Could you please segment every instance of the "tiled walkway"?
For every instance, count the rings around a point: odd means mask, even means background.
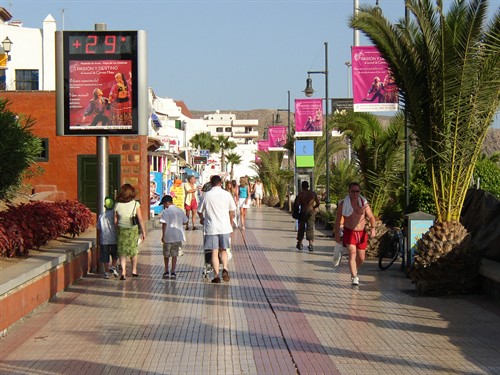
[[[179,260],[177,280],[162,280],[163,267],[159,230],[153,231],[142,246],[138,279],[106,280],[97,275],[89,275],[9,330],[0,341],[0,374],[302,374],[500,374],[500,315],[498,306],[480,297],[458,298],[423,298],[414,296],[411,282],[394,266],[386,272],[379,271],[375,262],[367,262],[361,272],[361,285],[351,287],[345,258],[336,270],[331,265],[333,240],[324,236],[317,238],[314,253],[295,251],[294,225],[288,213],[271,208],[249,210],[246,232],[235,232],[233,239],[233,259],[230,263],[231,282],[215,286],[202,278],[201,230],[188,231],[184,257]]]

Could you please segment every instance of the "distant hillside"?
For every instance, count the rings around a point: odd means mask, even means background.
[[[272,125],[273,117],[277,112],[276,110],[268,109],[257,109],[255,110],[240,111],[238,110],[220,110],[221,113],[231,113],[235,114],[237,119],[255,119],[259,120],[259,129],[258,129],[260,138],[262,138],[264,131],[267,126]],[[483,146],[483,150],[488,156],[496,152],[500,152],[500,129],[490,129],[488,133]],[[191,110],[194,119],[202,118],[206,114],[214,113],[216,111],[201,111]],[[279,113],[282,125],[287,125],[287,112],[280,111]],[[294,116],[292,111],[291,116],[291,125],[293,128],[294,122]]]

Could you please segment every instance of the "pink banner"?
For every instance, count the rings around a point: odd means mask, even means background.
[[[394,82],[388,65],[376,47],[372,46],[362,46],[358,47],[352,47],[352,75],[354,112],[398,111],[398,88]]]
[[[269,151],[285,151],[284,145],[286,144],[287,136],[287,126],[273,126],[268,128]]]
[[[267,140],[260,140],[259,142],[258,140],[257,149],[258,151],[267,152],[269,151],[269,141]],[[261,162],[261,159],[256,153],[255,158],[255,163],[257,163]]]
[[[322,136],[323,130],[323,118],[322,99],[295,99],[295,137],[318,137]]]

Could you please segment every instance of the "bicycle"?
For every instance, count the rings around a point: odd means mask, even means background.
[[[385,246],[381,249],[380,248],[378,265],[381,270],[387,270],[400,256],[402,259],[402,264],[401,268],[404,269],[405,265],[405,249],[403,229],[398,228],[388,233],[390,236]]]

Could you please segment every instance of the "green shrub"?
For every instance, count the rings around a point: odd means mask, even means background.
[[[491,160],[487,158],[482,158],[478,160],[474,170],[474,177],[475,179],[479,178],[480,188],[492,194],[498,199],[500,199],[500,167],[496,163]]]
[[[7,108],[8,101],[0,98],[0,124],[2,131],[2,135],[0,138],[0,169],[0,199],[10,198],[22,185],[23,174],[34,164],[36,158],[42,150],[41,142],[36,136],[31,133],[31,128],[34,124],[33,119],[19,116]]]

